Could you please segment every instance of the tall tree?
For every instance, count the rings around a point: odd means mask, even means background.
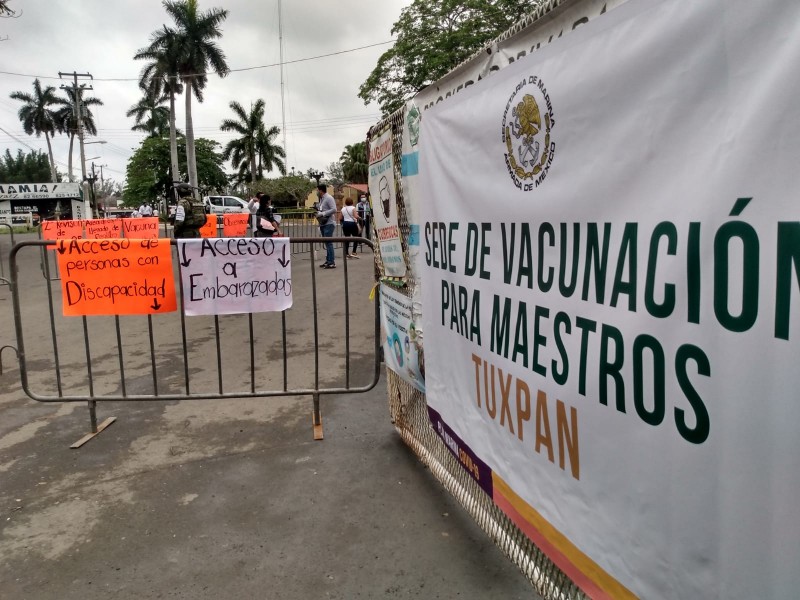
[[[178,71],[179,54],[181,46],[176,32],[165,25],[162,29],[151,34],[151,42],[148,47],[141,49],[134,55],[134,60],[145,60],[149,61],[140,74],[139,86],[151,97],[158,98],[165,94],[169,97],[169,118],[171,175],[174,181],[180,181],[180,169],[178,160],[177,139],[179,134],[176,125],[175,96],[183,92],[183,86],[179,78]]]
[[[38,77],[33,84],[33,93],[29,94],[21,91],[15,91],[10,94],[11,99],[18,100],[25,103],[19,110],[18,115],[26,134],[39,136],[44,133],[47,142],[52,182],[57,182],[56,168],[52,150],[51,138],[58,129],[58,121],[54,107],[63,105],[65,101],[57,96],[55,88],[51,86],[42,87]]]
[[[250,177],[250,181],[255,182],[258,174],[257,164],[258,152],[257,146],[259,134],[264,131],[264,122],[265,104],[262,99],[258,99],[251,107],[250,112],[246,112],[240,103],[232,100],[229,105],[237,119],[224,119],[219,128],[225,132],[236,132],[240,137],[230,140],[226,145],[223,151],[223,159],[232,161],[232,166],[239,169],[241,175],[246,167]]]
[[[189,171],[189,184],[197,186],[197,169],[193,128],[191,99],[194,94],[199,102],[203,102],[203,91],[207,83],[208,69],[223,78],[229,71],[224,52],[220,49],[215,40],[222,37],[220,26],[227,17],[229,11],[218,8],[213,8],[205,12],[200,12],[197,0],[164,0],[163,6],[176,24],[175,33],[178,52],[177,70],[185,87],[186,137],[187,162]]]
[[[74,181],[73,170],[73,150],[75,137],[78,135],[78,120],[76,114],[76,93],[75,89],[66,87],[64,90],[66,97],[65,102],[57,112],[57,128],[59,132],[68,134],[70,141],[69,145],[68,164],[68,175],[69,181]],[[85,133],[93,136],[97,136],[97,130],[93,114],[88,106],[102,106],[103,102],[99,98],[93,97],[84,97],[79,93],[80,97],[81,105],[86,108],[83,112],[82,119]]]
[[[18,150],[16,156],[12,156],[11,151],[7,149],[0,159],[0,181],[7,183],[44,183],[51,180],[50,164],[47,155],[37,150],[24,154],[22,150]]]
[[[397,38],[395,44],[380,57],[376,66],[360,87],[358,96],[366,103],[377,101],[386,116],[402,106],[405,100],[442,77],[524,16],[536,9],[542,0],[415,0],[402,10],[399,19],[394,24],[390,33]]]
[[[123,203],[127,206],[137,206],[146,200],[151,201],[166,195],[172,184],[169,141],[159,137],[148,137],[143,140],[128,162],[125,188],[123,194]],[[204,188],[224,190],[229,182],[223,168],[224,162],[216,141],[200,138],[196,140],[199,185]],[[178,138],[182,172],[188,172],[185,157],[185,138]]]
[[[342,165],[340,161],[336,161],[329,164],[327,169],[328,177],[328,182],[336,188],[340,187],[346,182]]]
[[[344,179],[351,183],[367,183],[368,179],[368,164],[366,150],[366,142],[361,141],[351,145],[347,145],[340,158]]]
[[[130,129],[134,131],[139,131],[147,133],[151,137],[160,137],[169,136],[170,126],[170,111],[169,107],[164,105],[169,101],[169,94],[163,94],[157,98],[151,95],[150,91],[145,89],[142,98],[127,111],[126,116],[135,118],[134,126]]]

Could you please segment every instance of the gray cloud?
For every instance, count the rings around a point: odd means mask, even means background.
[[[0,71],[55,77],[59,71],[91,72],[95,77],[93,94],[106,103],[94,111],[100,137],[109,144],[87,146],[86,157],[101,155],[94,162],[109,165],[104,174],[122,181],[128,158],[143,136],[130,130],[133,122],[124,113],[141,96],[135,81],[107,81],[116,78],[136,79],[143,64],[131,59],[136,51],[148,43],[150,34],[169,20],[159,0],[12,0],[11,7],[22,13],[19,18],[0,20],[0,35],[9,38],[0,44]],[[309,0],[283,0],[284,62],[284,91],[286,102],[286,133],[289,167],[325,169],[330,162],[337,160],[345,145],[364,139],[367,130],[379,113],[376,105],[366,106],[355,94],[388,45],[305,62],[291,61],[390,40],[390,28],[410,0],[341,0],[335,3]],[[230,11],[220,44],[232,69],[279,63],[277,0],[201,0],[202,11],[217,5]],[[281,126],[281,90],[278,66],[233,73],[223,79],[211,76],[202,105],[192,100],[195,134],[224,144],[231,136],[218,130],[219,123],[230,115],[229,104],[234,99],[246,106],[260,97],[266,101],[268,122]],[[8,98],[12,90],[30,91],[34,77],[0,75],[0,126],[30,146],[46,150],[45,139],[25,136],[16,115],[19,103]],[[57,136],[53,151],[62,171],[66,171],[68,144],[66,136]],[[0,132],[0,149],[27,149],[4,133]],[[184,98],[178,98],[178,125],[184,123]],[[63,81],[44,78],[41,83],[58,87]],[[78,175],[80,170],[77,150],[74,159]]]

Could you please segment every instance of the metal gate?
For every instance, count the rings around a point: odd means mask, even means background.
[[[17,243],[10,253],[10,282],[22,388],[29,397],[40,402],[88,402],[92,432],[72,447],[86,442],[113,422],[113,417],[97,425],[96,402],[209,399],[228,400],[243,398],[287,396],[312,396],[315,439],[322,439],[321,395],[366,392],[377,384],[380,373],[380,304],[369,297],[376,280],[373,260],[347,261],[343,248],[339,270],[318,270],[312,249],[322,241],[318,236],[289,238],[293,251],[292,281],[294,305],[284,312],[185,317],[175,241],[171,240],[179,310],[171,313],[138,316],[68,317],[60,316],[61,285],[49,266],[56,242],[36,240]],[[345,238],[330,238],[331,242],[341,246]],[[372,248],[370,240],[358,239],[365,247]]]

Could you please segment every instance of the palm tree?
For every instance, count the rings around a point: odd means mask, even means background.
[[[73,149],[75,137],[78,135],[78,121],[75,108],[76,104],[76,93],[75,88],[63,88],[67,97],[62,106],[56,113],[57,121],[57,128],[59,132],[68,134],[70,139],[68,161],[68,176],[70,181],[74,181],[73,170]],[[84,132],[90,135],[97,136],[97,129],[94,120],[94,116],[88,106],[102,106],[103,102],[99,98],[93,97],[84,98],[78,93],[81,105],[86,108],[82,116],[82,120],[84,128]]]
[[[264,129],[265,102],[259,98],[251,107],[249,115],[238,101],[232,101],[229,105],[237,119],[225,119],[220,126],[221,130],[227,132],[233,131],[242,137],[228,141],[223,151],[223,160],[231,160],[233,166],[242,173],[244,164],[248,167],[252,183],[256,181],[257,171],[257,138]]]
[[[138,51],[134,56],[134,60],[146,60],[151,61],[141,70],[139,86],[153,98],[158,98],[165,94],[169,99],[169,120],[170,142],[171,172],[172,181],[180,181],[180,171],[178,159],[176,118],[175,105],[175,96],[183,92],[183,87],[178,76],[178,54],[180,47],[176,32],[165,25],[162,30],[154,32],[151,36],[151,42],[149,46]]]
[[[163,105],[169,100],[168,94],[163,94],[159,97],[155,97],[150,94],[148,90],[144,90],[142,98],[127,111],[126,116],[135,118],[135,124],[131,129],[134,131],[139,131],[147,133],[149,137],[163,137],[168,134],[170,127],[170,111],[168,107]]]
[[[185,97],[186,117],[186,148],[189,183],[193,186],[197,186],[197,171],[191,107],[191,100],[193,93],[199,102],[203,101],[203,90],[206,86],[208,69],[222,77],[228,74],[229,70],[224,53],[213,40],[222,37],[220,25],[227,18],[228,10],[213,8],[206,12],[200,12],[197,0],[164,0],[163,4],[167,12],[174,20],[176,27],[174,31],[178,52],[177,70],[186,89]]]
[[[286,176],[285,156],[286,158],[285,149],[281,146],[274,143],[275,140],[280,133],[280,128],[273,126],[268,129],[262,129],[259,133],[256,142],[256,146],[259,162],[258,167],[259,177],[263,177],[263,170],[270,172],[276,167],[283,176]]]
[[[346,146],[340,158],[344,174],[345,179],[352,183],[367,183],[368,179],[368,167],[366,149],[366,142],[358,142],[358,143]]]
[[[52,107],[63,105],[64,100],[58,97],[54,86],[48,86],[43,89],[38,78],[33,82],[33,94],[17,91],[11,93],[9,98],[26,103],[19,110],[18,115],[26,134],[40,136],[43,132],[47,142],[52,181],[57,183],[57,176],[50,138],[58,129],[58,123],[56,113]]]
[[[258,178],[262,178],[264,169],[270,171],[277,167],[285,175],[285,167],[281,158],[286,156],[283,148],[274,144],[274,138],[281,132],[275,125],[266,130],[264,123],[265,105],[264,100],[260,99],[255,102],[248,114],[239,102],[232,101],[229,106],[238,119],[225,119],[219,128],[223,131],[232,131],[239,134],[240,138],[230,140],[223,150],[223,158],[231,161],[233,166],[239,169],[239,178],[249,175],[250,181],[255,182]]]

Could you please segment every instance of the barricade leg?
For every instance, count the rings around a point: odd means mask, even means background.
[[[320,393],[313,393],[313,414],[312,414],[314,434],[314,439],[318,441],[324,439],[324,435],[320,409]]]
[[[98,426],[96,412],[96,401],[90,400],[88,403],[91,427],[91,431],[69,447],[72,449],[77,449],[101,433],[105,429],[116,421],[116,417],[108,417],[103,423]]]

